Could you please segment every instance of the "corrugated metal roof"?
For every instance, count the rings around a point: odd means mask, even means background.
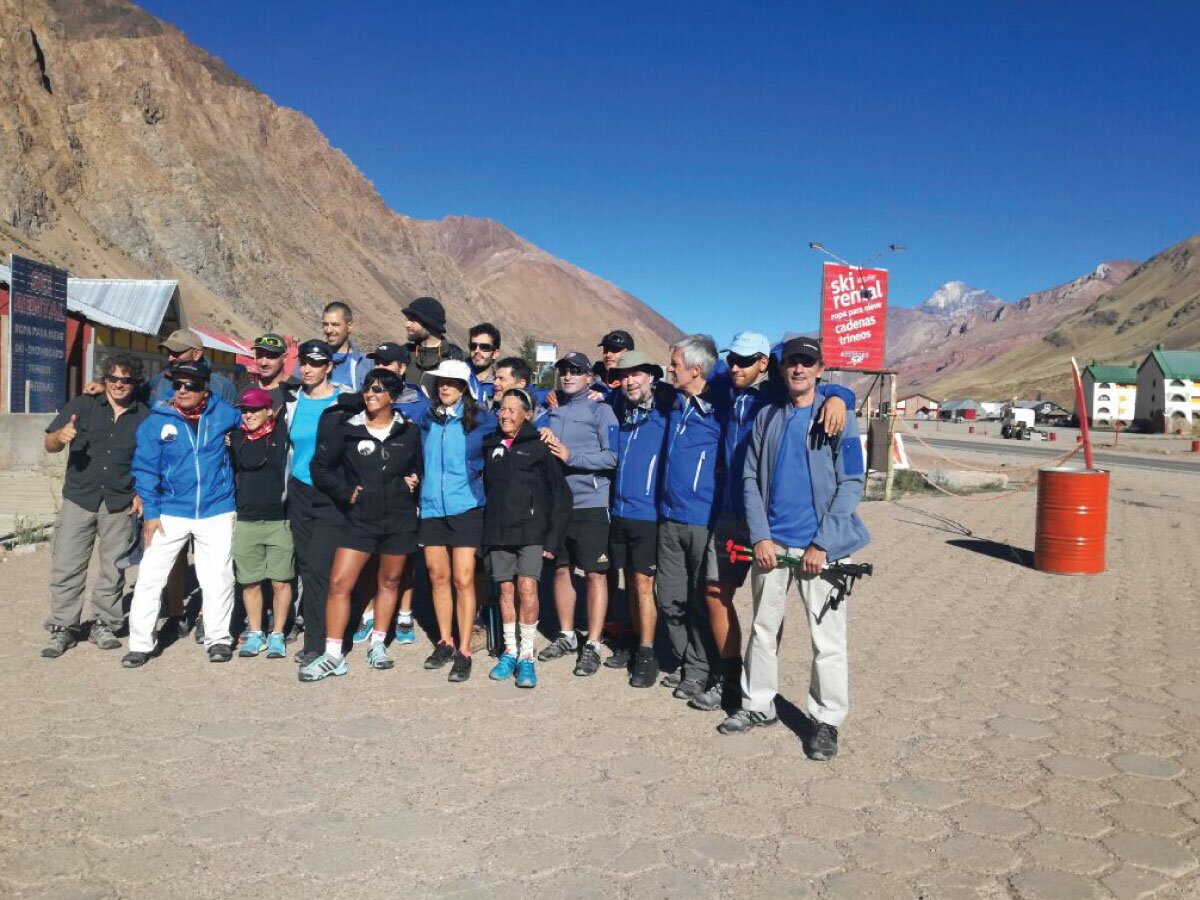
[[[178,282],[173,280],[109,279],[86,279],[68,278],[68,310],[77,313],[98,324],[126,329],[150,335],[156,335],[172,299],[178,289]]]
[[[949,400],[943,403],[941,407],[941,411],[955,411],[969,409],[982,410],[981,404],[972,399],[960,399],[958,400]]]
[[[1163,350],[1160,346],[1151,353],[1158,361],[1165,378],[1184,380],[1195,380],[1200,379],[1200,351]]]
[[[206,327],[192,324],[191,329],[200,335],[202,344],[207,348],[225,352],[240,356],[252,355],[252,349],[250,345],[241,343],[241,339],[212,330]]]

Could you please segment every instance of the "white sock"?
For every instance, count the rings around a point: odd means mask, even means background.
[[[587,641],[588,645],[598,654],[603,655],[601,652],[602,648],[602,644],[598,641]]]
[[[373,645],[377,643],[385,643],[387,632],[372,629],[369,636],[369,643]]]
[[[365,625],[373,623],[374,619],[373,611],[364,611],[363,615],[362,613],[361,623]]]
[[[537,623],[521,623],[520,657],[533,659],[534,654],[535,637],[537,630]]]
[[[336,661],[343,659],[342,644],[341,639],[327,639],[325,643],[325,655]]]
[[[505,653],[514,654],[517,647],[517,623],[515,622],[506,622],[502,624]]]
[[[398,614],[398,624],[407,625],[411,625],[413,620],[411,611],[405,611],[401,610]]]

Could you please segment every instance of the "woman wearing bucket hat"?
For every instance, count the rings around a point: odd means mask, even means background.
[[[458,682],[468,680],[471,670],[471,639],[476,610],[475,582],[476,558],[482,543],[484,494],[483,475],[484,463],[483,438],[495,430],[496,418],[478,405],[470,387],[470,367],[462,360],[442,360],[436,368],[421,375],[421,387],[432,403],[431,409],[419,420],[423,433],[424,476],[421,485],[419,543],[423,546],[438,629],[438,641],[424,667],[437,670],[453,660],[448,680]],[[454,644],[452,620],[456,618],[458,627],[458,647]]]

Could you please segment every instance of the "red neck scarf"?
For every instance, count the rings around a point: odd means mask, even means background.
[[[190,411],[182,409],[178,406],[177,400],[172,401],[174,407],[187,421],[197,421],[203,414],[207,406],[208,399],[207,396],[196,408]]]
[[[243,422],[241,429],[246,436],[246,440],[252,442],[268,436],[275,430],[275,420],[269,417],[264,424],[258,428],[250,431]]]

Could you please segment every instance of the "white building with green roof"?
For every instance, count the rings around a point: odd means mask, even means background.
[[[1110,427],[1119,423],[1120,427],[1127,427],[1134,421],[1136,408],[1135,404],[1137,393],[1138,369],[1132,365],[1101,364],[1094,361],[1083,371],[1082,378],[1089,425]],[[1080,419],[1080,409],[1074,408],[1074,415]]]
[[[1136,419],[1154,431],[1172,433],[1182,430],[1186,432],[1200,425],[1200,351],[1166,350],[1160,345],[1148,355],[1139,368],[1136,407]]]

